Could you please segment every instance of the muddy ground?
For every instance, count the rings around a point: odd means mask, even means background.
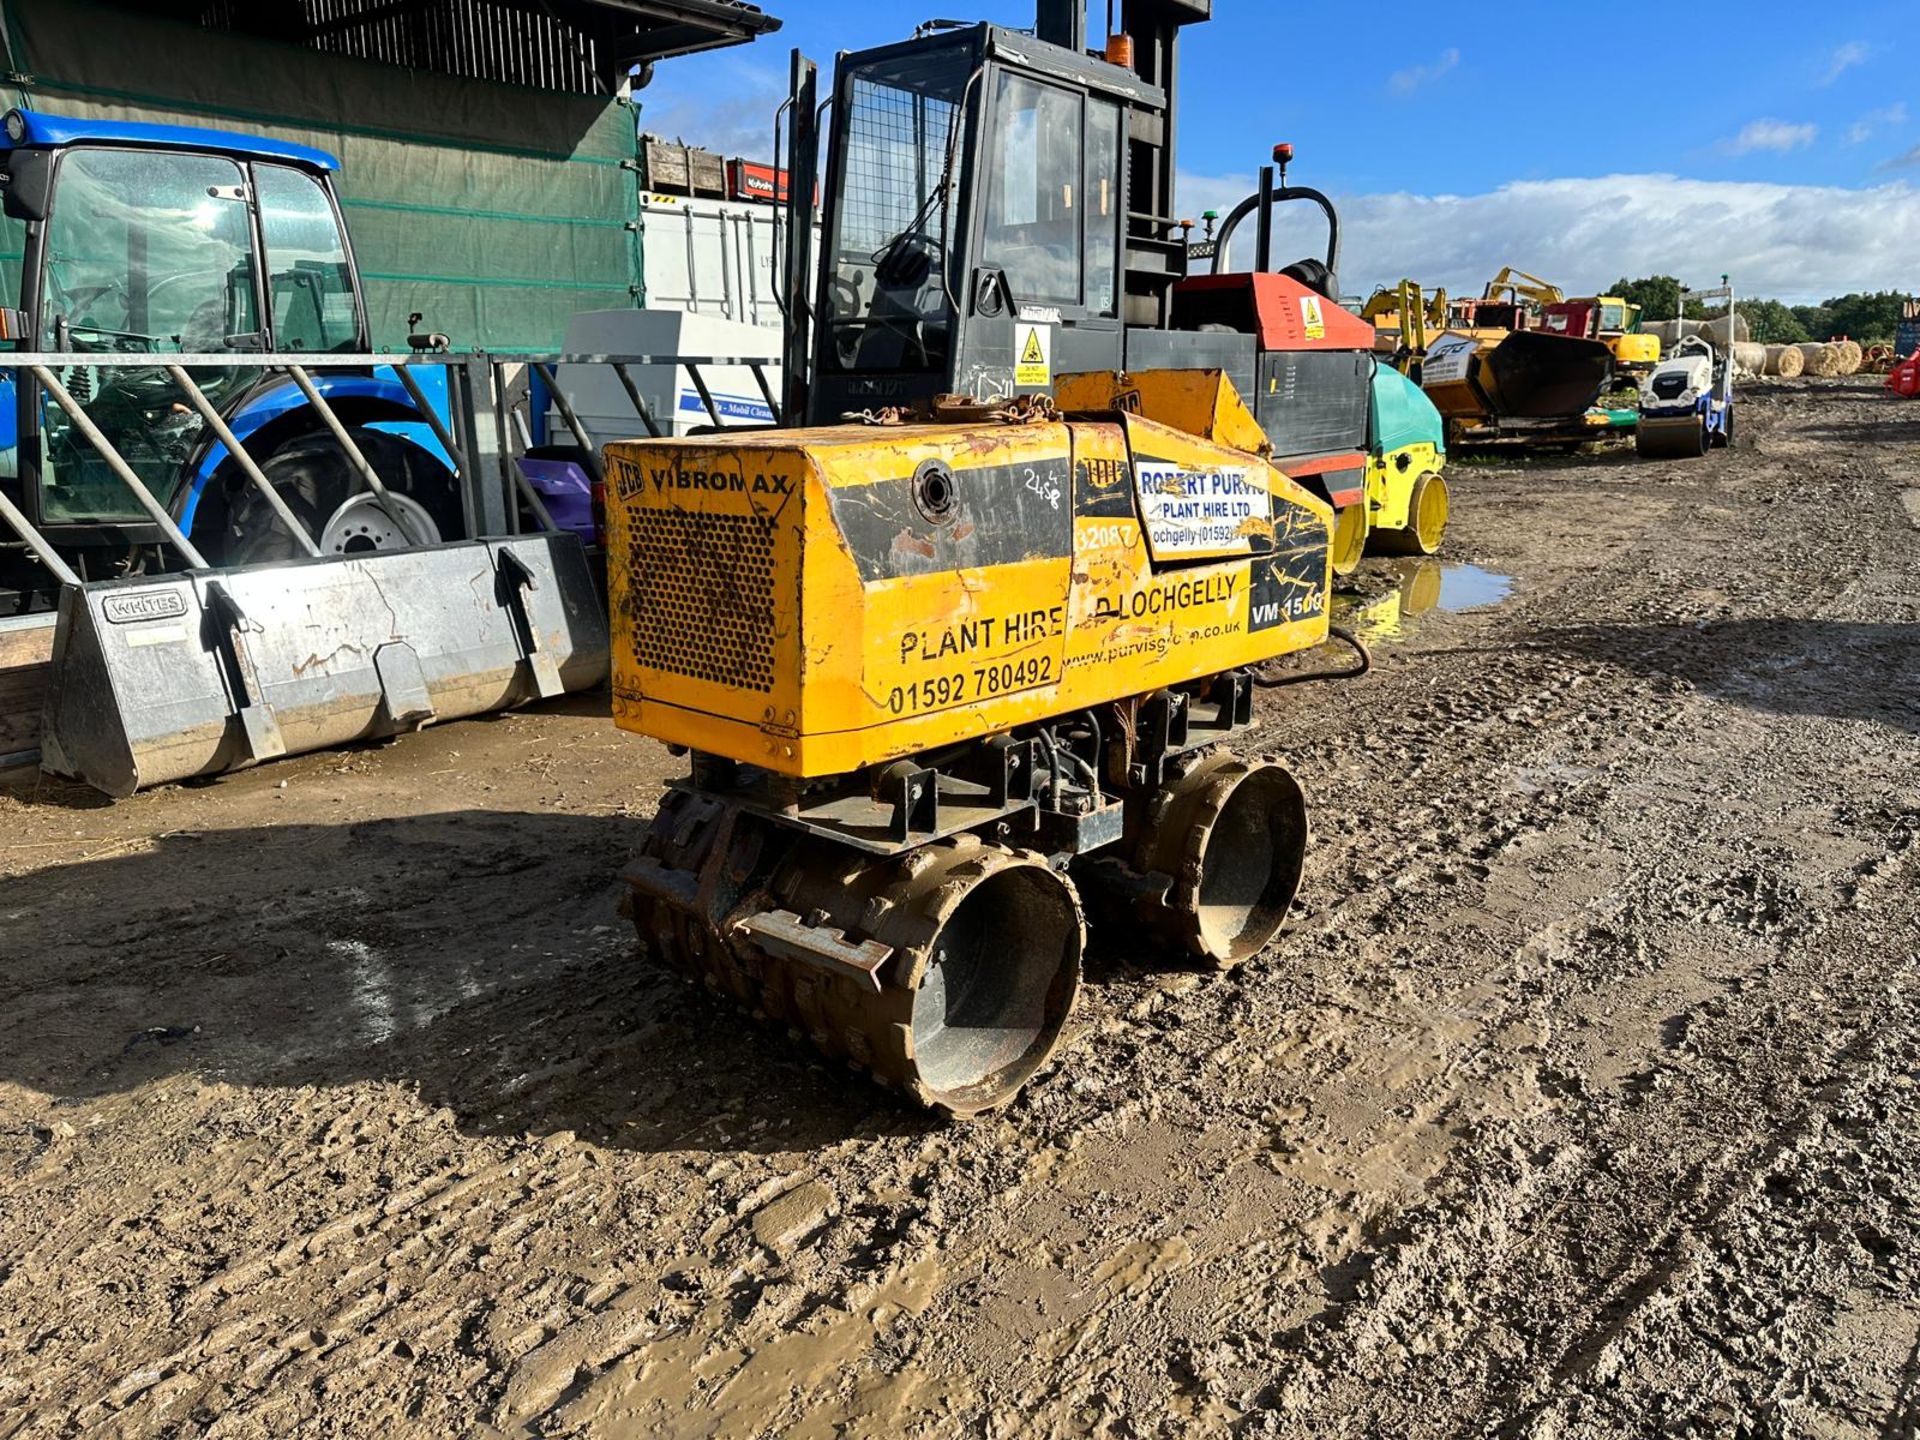
[[[1100,956],[1058,1065],[1003,1116],[938,1124],[634,959],[613,886],[673,762],[580,705],[449,727],[385,748],[307,758],[110,807],[53,784],[0,789],[0,1435],[593,1435],[1914,1436],[1920,1411],[1920,410],[1845,383],[1748,392],[1737,453],[1656,466],[1623,457],[1457,466],[1450,559],[1513,578],[1504,603],[1427,611],[1433,578],[1370,566],[1357,618],[1382,639],[1371,678],[1263,698],[1263,744],[1288,756],[1308,786],[1318,826],[1300,911],[1272,950],[1229,978],[1157,971],[1127,953]],[[1494,599],[1499,585],[1455,571],[1447,602]]]

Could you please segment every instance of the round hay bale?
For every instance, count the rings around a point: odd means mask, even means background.
[[[1806,361],[1799,345],[1777,344],[1766,347],[1765,375],[1783,378],[1797,378],[1804,372]]]
[[[1864,361],[1864,349],[1852,339],[1842,338],[1832,342],[1840,354],[1841,367],[1838,373],[1844,376],[1858,374]]]
[[[1659,339],[1663,354],[1671,350],[1680,337],[1680,322],[1672,320],[1663,321],[1643,321],[1639,327],[1640,333],[1653,335]]]
[[[1639,327],[1640,332],[1654,334],[1660,339],[1663,353],[1671,351],[1680,340],[1692,336],[1703,336],[1717,348],[1724,349],[1728,343],[1729,324],[1726,315],[1710,321],[1681,320],[1643,321]],[[1745,316],[1736,316],[1732,328],[1735,344],[1751,341],[1751,328]]]
[[[1841,372],[1841,355],[1837,347],[1827,343],[1811,343],[1798,346],[1805,362],[1804,375],[1816,378],[1836,378]]]
[[[1711,321],[1702,323],[1701,329],[1713,343],[1724,348],[1729,342],[1729,319],[1725,315]],[[1734,344],[1751,342],[1751,328],[1746,316],[1736,314],[1732,317],[1731,340]]]
[[[1747,341],[1739,341],[1733,345],[1733,356],[1737,370],[1755,378],[1764,373],[1767,355],[1767,346]]]

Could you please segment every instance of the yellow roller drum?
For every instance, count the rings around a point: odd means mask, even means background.
[[[1351,574],[1358,566],[1365,553],[1369,531],[1365,501],[1344,507],[1336,512],[1332,541],[1332,567],[1335,574],[1342,576]]]
[[[1405,555],[1434,555],[1441,547],[1450,516],[1450,496],[1446,480],[1439,473],[1425,472],[1415,481],[1408,503],[1408,523],[1404,528],[1375,530],[1374,547],[1379,553]]]

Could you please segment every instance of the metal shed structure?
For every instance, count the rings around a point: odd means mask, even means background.
[[[733,0],[0,0],[6,102],[81,117],[218,126],[295,141],[330,151],[342,159],[341,194],[365,279],[376,344],[402,346],[414,311],[461,348],[543,351],[559,348],[570,314],[636,304],[644,286],[638,240],[637,136],[627,76],[665,58],[749,41],[780,27],[771,14]],[[0,265],[18,267],[18,236],[0,237]]]
[[[483,79],[579,94],[618,93],[631,70],[665,59],[746,42],[779,28],[779,22],[744,0],[114,0],[120,7],[232,34],[289,43],[325,53],[471,79]]]

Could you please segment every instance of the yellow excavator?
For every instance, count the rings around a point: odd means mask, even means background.
[[[1360,317],[1376,327],[1376,352],[1389,359],[1390,364],[1417,383],[1421,361],[1431,340],[1449,326],[1450,300],[1444,287],[1427,291],[1416,281],[1403,278],[1395,287],[1379,287],[1360,310]]]
[[[1566,297],[1560,288],[1532,274],[1509,265],[1503,267],[1484,288],[1475,316],[1476,328],[1534,329],[1534,322],[1548,306],[1563,303]]]

